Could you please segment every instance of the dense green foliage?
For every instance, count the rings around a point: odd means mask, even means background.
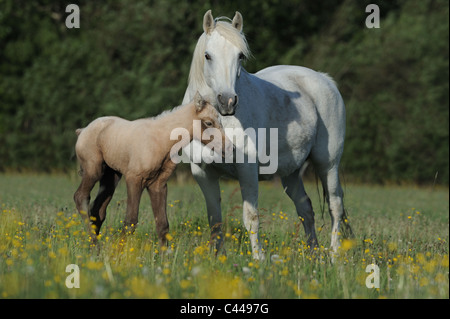
[[[261,1],[194,1],[138,1],[110,0],[102,1],[0,0],[0,169],[28,169],[44,171],[72,169],[74,164],[73,147],[75,140],[74,130],[100,115],[118,115],[131,119],[158,114],[164,109],[180,104],[186,87],[191,57],[196,41],[202,31],[201,25],[203,13],[211,7],[214,16],[233,16],[235,9],[244,15],[244,29],[254,56],[245,66],[250,73],[273,64],[296,64],[329,73],[337,82],[347,106],[347,138],[343,161],[343,170],[347,178],[370,182],[397,181],[433,183],[437,172],[437,183],[449,184],[449,66],[448,62],[449,4],[447,0],[376,1],[381,11],[381,29],[365,28],[366,5],[375,1],[358,1],[354,0],[294,1],[265,0]],[[81,12],[81,29],[67,29],[65,8],[70,2],[79,4]]]

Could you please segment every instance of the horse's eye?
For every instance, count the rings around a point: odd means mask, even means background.
[[[206,60],[211,60],[211,58],[209,54],[207,53],[205,53],[205,56]]]
[[[238,60],[243,60],[245,57],[243,53],[241,52],[238,57],[240,59]]]
[[[210,121],[204,121],[205,126],[210,127],[214,124]]]

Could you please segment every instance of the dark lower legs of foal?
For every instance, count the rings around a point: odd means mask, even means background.
[[[96,197],[93,203],[90,205],[89,214],[92,223],[95,227],[96,236],[98,235],[101,227],[106,217],[106,210],[112,198],[116,188],[120,180],[122,175],[109,167],[106,167],[103,175],[100,181],[99,189]]]
[[[106,209],[114,193],[116,187],[121,177],[120,173],[117,172],[106,166],[103,170],[99,168],[94,172],[90,172],[83,170],[83,174],[81,183],[74,195],[74,199],[77,209],[82,217],[84,223],[88,234],[92,237],[94,244],[97,240],[97,235],[99,234],[100,228],[106,216]],[[93,203],[90,204],[90,194],[96,183],[96,182],[100,180],[100,184],[98,193]]]
[[[106,211],[122,175],[106,165],[102,173],[94,174],[89,174],[84,171],[81,183],[74,195],[74,199],[77,209],[81,215],[88,233],[92,238],[94,243],[96,243],[100,229],[106,217]],[[149,194],[154,215],[159,244],[163,246],[167,245],[167,240],[166,236],[169,231],[169,225],[166,212],[167,198],[167,186],[166,182],[163,183],[159,181],[145,187]],[[123,230],[123,234],[133,233],[137,225],[138,221],[139,206],[144,186],[142,179],[138,177],[126,177],[127,191],[127,208]],[[97,181],[100,181],[99,189],[95,199],[90,205],[90,193]]]

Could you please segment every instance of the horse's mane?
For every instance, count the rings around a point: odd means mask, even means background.
[[[216,31],[238,48],[239,48],[246,58],[250,58],[251,54],[248,44],[245,37],[243,33],[238,31],[230,22],[219,21],[223,19],[231,20],[225,17],[215,18],[215,26],[214,30]],[[189,84],[193,83],[195,87],[202,87],[206,84],[204,78],[203,70],[204,62],[204,54],[206,46],[206,33],[203,33],[200,37],[195,48],[191,65],[189,76]]]

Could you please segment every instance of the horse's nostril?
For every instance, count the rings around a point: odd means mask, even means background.
[[[229,108],[234,108],[238,103],[238,96],[235,94],[225,94],[221,93],[217,95],[217,101],[222,107]]]

